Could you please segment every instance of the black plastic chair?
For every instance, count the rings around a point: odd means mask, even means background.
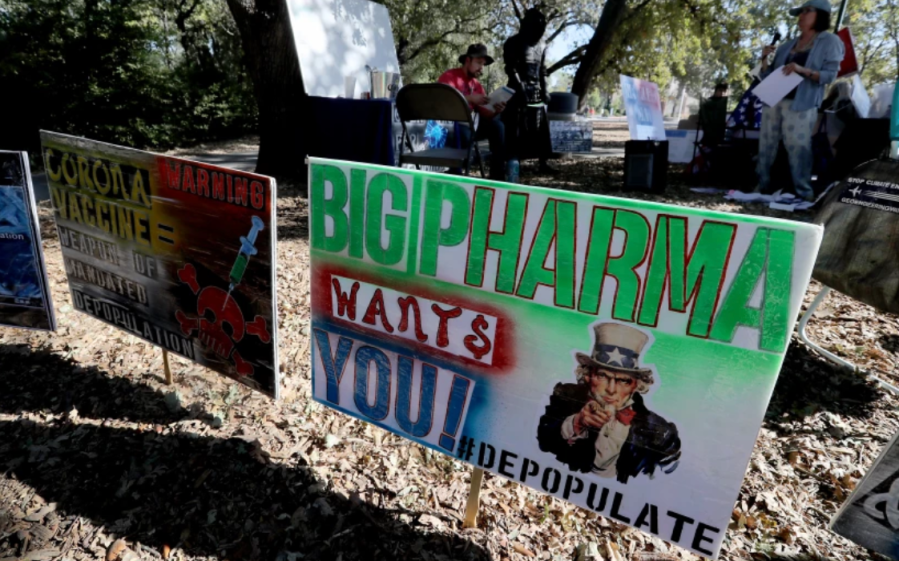
[[[418,169],[423,165],[465,169],[465,175],[470,175],[470,167],[472,148],[477,156],[482,176],[487,177],[484,171],[483,160],[475,136],[475,130],[471,110],[468,103],[459,91],[448,85],[437,83],[413,84],[405,86],[397,93],[395,104],[403,130],[403,138],[401,142],[399,160],[400,164],[413,164]],[[472,129],[471,140],[467,148],[438,148],[414,151],[407,131],[406,122],[420,120],[451,121]],[[408,153],[403,152],[404,145],[409,149]]]

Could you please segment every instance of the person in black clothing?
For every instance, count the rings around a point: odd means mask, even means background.
[[[724,140],[726,131],[728,92],[729,87],[727,83],[722,82],[715,85],[714,92],[712,97],[703,102],[700,109],[700,125],[703,131],[702,145],[712,148],[717,148],[720,143]]]
[[[549,96],[546,84],[545,59],[545,44],[542,40],[547,24],[545,15],[536,8],[530,8],[525,13],[519,33],[509,38],[503,45],[503,56],[505,71],[508,77],[508,86],[516,92],[509,101],[503,115],[510,158],[520,159],[536,155],[540,160],[540,171],[544,173],[556,172],[545,163],[551,154],[549,126],[544,105],[549,103]]]
[[[537,438],[541,450],[555,455],[556,459],[575,471],[594,473],[602,477],[614,477],[623,484],[642,473],[652,478],[657,472],[672,473],[679,463],[681,443],[676,425],[646,408],[643,396],[654,382],[652,370],[639,367],[638,357],[650,338],[643,331],[626,325],[604,322],[594,326],[595,342],[592,354],[576,353],[578,384],[562,383],[557,384],[539,424]]]

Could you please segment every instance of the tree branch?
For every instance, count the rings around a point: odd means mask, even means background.
[[[584,45],[579,47],[565,56],[546,70],[546,74],[550,75],[558,70],[562,68],[580,63],[588,46]]]
[[[652,0],[642,0],[640,3],[630,8],[627,13],[622,19],[619,23],[620,24],[630,20],[636,15],[644,8],[652,2]]]
[[[194,0],[190,8],[186,10],[184,9],[187,3],[187,0],[182,0],[179,4],[179,17],[183,14],[183,21],[185,21],[192,16],[194,12],[199,5],[201,0]]]
[[[478,16],[464,20],[459,20],[453,29],[444,32],[437,36],[429,38],[419,44],[417,48],[404,58],[405,62],[409,62],[419,56],[423,52],[428,49],[436,46],[444,42],[446,38],[454,34],[462,33],[464,25],[478,20],[482,16]],[[479,29],[465,31],[474,35],[481,33],[489,33],[492,29],[484,28]]]
[[[567,28],[576,25],[584,24],[585,25],[589,25],[588,23],[583,21],[577,20],[569,20],[559,26],[545,41],[548,44],[552,42],[556,38]]]
[[[862,54],[862,59],[863,61],[860,69],[859,70],[859,74],[862,75],[869,63],[869,53],[875,52],[879,51],[886,41],[886,37],[882,35],[880,42],[877,46],[872,49],[870,43],[866,44],[865,48]]]
[[[516,0],[509,0],[511,1],[515,16],[519,21],[520,23],[523,19],[523,16],[521,11],[518,6],[518,4]]]

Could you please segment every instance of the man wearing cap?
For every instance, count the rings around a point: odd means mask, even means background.
[[[774,106],[763,108],[760,135],[758,166],[759,184],[757,191],[771,192],[771,168],[774,163],[782,140],[787,151],[795,193],[807,200],[814,200],[815,196],[811,183],[813,164],[812,137],[815,131],[818,109],[822,103],[826,86],[836,79],[844,53],[844,46],[839,37],[827,31],[831,24],[831,3],[826,0],[810,0],[789,11],[790,15],[797,17],[798,36],[777,47],[770,45],[763,49],[760,75],[762,80],[777,70],[786,75],[794,74],[803,77],[798,85]],[[773,63],[769,65],[768,56],[775,51]]]
[[[482,44],[471,44],[465,54],[460,55],[459,61],[463,66],[443,72],[437,82],[451,86],[461,92],[473,111],[477,112],[478,116],[476,123],[477,130],[475,140],[488,139],[490,148],[490,179],[504,179],[505,157],[505,129],[502,120],[496,117],[505,109],[505,103],[488,104],[489,99],[483,87],[477,79],[482,73],[484,67],[493,64],[494,60],[489,54],[487,47]],[[466,127],[460,127],[459,131],[463,146],[467,146],[472,140],[472,132]]]
[[[553,453],[557,460],[568,465],[571,470],[592,473],[627,483],[628,479],[643,474],[653,477],[658,473],[671,473],[678,465],[681,444],[676,426],[646,408],[643,397],[654,382],[653,371],[640,365],[640,355],[649,341],[648,335],[639,329],[612,322],[603,322],[594,326],[595,345],[591,354],[576,353],[577,366],[575,370],[578,382],[557,384],[539,424],[537,437],[541,451]]]

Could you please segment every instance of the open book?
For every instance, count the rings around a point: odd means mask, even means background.
[[[501,87],[493,91],[488,98],[488,102],[484,105],[492,110],[497,103],[506,103],[514,94],[516,91],[506,86],[501,86]]]

